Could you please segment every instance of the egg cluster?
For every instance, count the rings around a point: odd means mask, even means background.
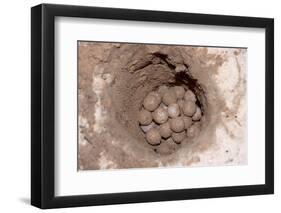
[[[202,114],[200,107],[196,103],[196,96],[192,91],[181,86],[174,86],[170,87],[163,85],[156,90],[151,92],[144,98],[141,110],[139,112],[139,125],[145,135],[146,141],[153,146],[158,146],[164,143],[175,144],[179,144],[186,139],[195,137],[200,132],[200,121]]]

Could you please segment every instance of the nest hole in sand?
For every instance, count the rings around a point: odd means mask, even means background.
[[[196,105],[201,109],[202,115],[201,119],[196,122],[200,123],[200,134],[206,124],[207,102],[204,90],[200,84],[200,82],[191,75],[189,71],[189,66],[185,64],[174,65],[166,60],[165,56],[158,54],[154,54],[152,59],[150,58],[146,61],[134,62],[134,66],[129,67],[129,72],[119,72],[120,76],[116,76],[116,79],[122,79],[122,83],[116,81],[112,91],[114,98],[114,108],[117,122],[122,126],[124,132],[125,132],[135,140],[130,140],[130,146],[134,147],[133,150],[138,149],[138,153],[149,153],[150,157],[160,156],[164,157],[168,155],[171,156],[184,147],[187,147],[195,141],[197,136],[182,142],[182,143],[162,147],[164,143],[162,141],[160,145],[154,146],[148,143],[138,121],[138,114],[143,105],[143,101],[147,94],[158,89],[161,86],[165,85],[169,87],[177,86],[181,86],[192,91],[196,97]]]

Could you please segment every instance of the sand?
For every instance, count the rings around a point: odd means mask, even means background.
[[[135,44],[91,42],[79,42],[79,60],[78,64],[79,84],[79,113],[78,166],[80,170],[142,168],[157,167],[242,165],[247,163],[247,134],[246,63],[246,49],[198,47],[185,46]],[[188,143],[181,144],[175,152],[163,155],[155,152],[145,140],[144,135],[139,126],[137,115],[141,107],[144,98],[148,93],[161,85],[184,85],[192,90],[196,95],[203,114],[200,134]]]

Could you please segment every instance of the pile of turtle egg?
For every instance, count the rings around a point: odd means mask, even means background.
[[[138,118],[139,124],[145,136],[146,142],[153,146],[161,148],[163,145],[166,154],[171,153],[173,149],[176,149],[176,146],[189,139],[194,137],[200,132],[200,121],[202,114],[200,107],[196,103],[196,96],[192,91],[181,86],[170,86],[162,85],[155,90],[150,92],[144,99],[142,104],[142,108],[140,109]]]

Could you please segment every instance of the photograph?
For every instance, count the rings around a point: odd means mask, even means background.
[[[226,47],[182,45],[130,43],[82,41],[77,41],[78,76],[78,171],[88,170],[137,169],[142,168],[231,166],[247,165],[247,47]]]
[[[203,13],[140,9],[54,4],[39,4],[31,8],[31,165],[31,204],[41,209],[135,203],[171,201],[270,194],[274,194],[274,19],[259,16]]]
[[[139,1],[125,0],[89,1],[60,0],[28,1],[12,0],[2,1],[1,8],[1,95],[1,151],[0,212],[38,213],[48,208],[48,213],[150,213],[244,213],[277,212],[281,207],[281,163],[281,111],[281,71],[281,63],[278,59],[281,52],[281,17],[280,2],[271,0],[255,2],[242,0],[230,1],[217,0],[209,1]]]

